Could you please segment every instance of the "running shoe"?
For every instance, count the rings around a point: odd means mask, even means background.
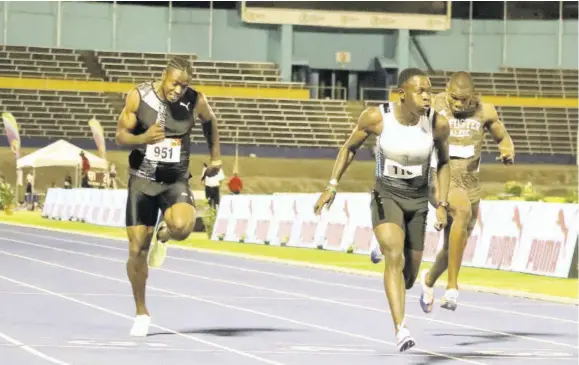
[[[153,235],[153,241],[151,245],[149,256],[149,266],[157,268],[162,266],[166,258],[167,252],[167,242],[161,242],[158,237],[159,230],[160,231],[167,228],[166,222],[162,219],[160,215],[156,226]]]
[[[444,296],[441,300],[442,303],[441,306],[444,309],[455,311],[457,307],[457,302],[459,294],[458,290],[456,289],[447,289]]]
[[[426,276],[429,271],[425,269],[421,271],[420,276],[421,277],[420,282],[422,290],[422,293],[419,300],[420,305],[422,309],[425,313],[429,313],[433,310],[434,296],[434,288],[426,286]]]

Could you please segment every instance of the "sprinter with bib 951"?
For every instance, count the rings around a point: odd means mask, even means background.
[[[134,147],[129,157],[130,172],[126,213],[126,224],[129,243],[129,255],[127,263],[127,274],[131,284],[136,307],[136,317],[130,333],[134,336],[147,336],[150,323],[149,313],[145,303],[145,291],[148,274],[147,256],[152,239],[154,244],[149,257],[149,266],[160,267],[166,255],[166,241],[171,240],[184,240],[189,236],[195,225],[195,203],[188,182],[191,176],[189,171],[190,133],[198,117],[201,121],[204,134],[208,143],[211,163],[207,171],[208,176],[216,175],[221,167],[219,138],[216,118],[204,95],[189,87],[193,73],[189,60],[183,57],[175,57],[169,63],[162,75],[161,80],[142,83],[128,93],[125,106],[118,120],[116,140],[118,144]]]

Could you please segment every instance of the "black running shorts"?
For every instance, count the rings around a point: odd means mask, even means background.
[[[180,179],[173,183],[169,184],[160,183],[130,175],[128,186],[128,195],[126,207],[126,227],[142,225],[152,227],[156,226],[159,210],[163,213],[170,207],[177,203],[186,203],[195,206],[194,199],[186,179]]]
[[[424,247],[425,230],[426,226],[428,210],[428,197],[426,194],[424,198],[404,198],[388,193],[382,189],[375,189],[372,191],[371,204],[371,213],[373,228],[384,223],[393,223],[399,226],[405,234],[405,248],[418,251],[423,251]]]

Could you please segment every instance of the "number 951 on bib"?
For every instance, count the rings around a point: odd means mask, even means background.
[[[168,163],[176,163],[180,162],[181,141],[177,139],[167,139],[152,145],[147,146],[145,155],[146,159],[157,162]]]

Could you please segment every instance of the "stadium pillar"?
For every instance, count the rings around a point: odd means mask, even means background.
[[[9,20],[8,13],[8,9],[9,5],[7,1],[4,1],[3,11],[4,19],[4,27],[3,38],[3,42],[6,46],[8,43],[8,18]]]
[[[288,24],[282,24],[280,27],[281,36],[280,67],[281,76],[282,80],[287,82],[291,81],[292,77],[292,61],[293,39],[293,26]]]
[[[396,59],[399,69],[408,68],[410,63],[409,60],[409,56],[410,38],[408,29],[399,29],[398,34],[396,52]]]

